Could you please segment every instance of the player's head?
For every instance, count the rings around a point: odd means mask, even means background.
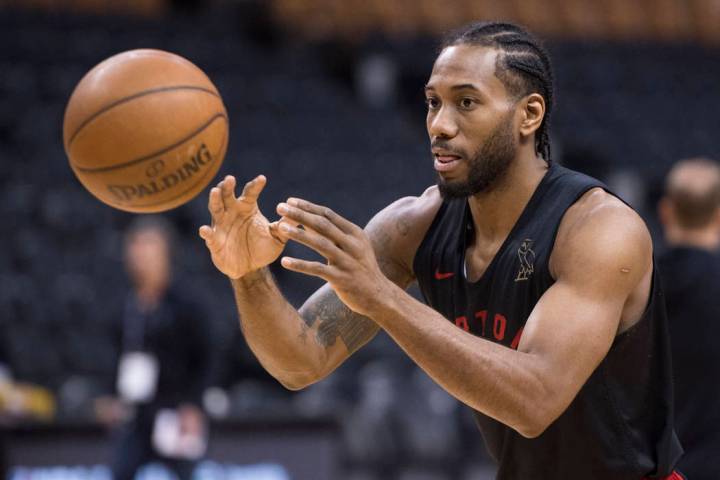
[[[174,231],[171,224],[163,218],[158,216],[141,216],[132,222],[125,233],[125,262],[127,271],[136,286],[146,286],[154,288],[164,288],[168,283],[171,271],[171,258],[174,239]]]
[[[518,26],[506,23],[481,22],[472,24],[452,33],[444,39],[426,88],[426,96],[428,104],[427,127],[435,157],[444,153],[445,161],[457,156],[457,162],[435,162],[439,172],[439,187],[443,195],[461,197],[485,191],[508,170],[519,148],[529,149],[549,162],[550,152],[548,129],[553,99],[553,78],[549,56],[536,38]]]
[[[704,158],[694,158],[680,161],[674,165],[666,178],[665,191],[659,205],[659,215],[664,228],[666,236],[671,243],[692,243],[696,239],[705,243],[707,247],[716,248],[720,239],[720,166],[717,162]]]

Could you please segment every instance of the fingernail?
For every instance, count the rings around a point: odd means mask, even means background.
[[[288,213],[289,210],[286,204],[285,203],[281,203],[279,204],[278,205],[278,212],[282,214],[284,214]]]
[[[296,206],[298,202],[296,198],[289,198],[287,201],[287,203],[291,205]]]
[[[291,227],[289,225],[282,223],[279,228],[284,232],[289,232],[291,231]]]

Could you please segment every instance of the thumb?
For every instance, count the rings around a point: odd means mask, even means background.
[[[214,233],[212,228],[206,225],[200,227],[198,232],[200,237],[204,240],[207,247],[212,250],[216,244]]]
[[[271,222],[268,226],[270,234],[278,241],[284,244],[290,239],[286,234],[285,235],[279,227],[283,220],[278,220],[280,221]]]
[[[212,232],[213,234],[212,228],[206,225],[204,225],[199,228],[198,233],[200,237],[207,241],[209,241],[212,237]]]

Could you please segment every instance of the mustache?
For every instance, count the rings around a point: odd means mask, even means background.
[[[461,151],[451,147],[446,141],[440,140],[435,141],[431,142],[431,148],[436,148],[441,149],[450,153],[457,156],[465,158],[465,154]]]

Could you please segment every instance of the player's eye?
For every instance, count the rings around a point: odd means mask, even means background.
[[[427,97],[425,101],[426,105],[429,110],[435,110],[440,107],[440,103],[438,99],[433,97]]]
[[[465,109],[469,109],[471,108],[475,105],[476,101],[474,99],[467,97],[465,97],[461,99],[459,103],[461,108]]]

